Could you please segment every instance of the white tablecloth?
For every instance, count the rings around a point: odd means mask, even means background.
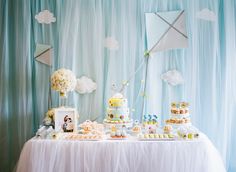
[[[225,172],[224,165],[218,152],[206,136],[202,135],[202,138],[192,141],[153,141],[121,140],[87,141],[76,141],[54,140],[44,140],[32,139],[25,143],[18,162],[17,172],[155,172]]]

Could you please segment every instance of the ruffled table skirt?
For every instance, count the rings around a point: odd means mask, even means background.
[[[221,158],[218,152],[213,145],[205,135],[201,135],[201,138],[191,141],[148,141],[126,140],[83,141],[51,140],[46,140],[32,139],[25,143],[24,147],[21,153],[17,168],[17,172],[155,172],[226,172],[225,168]]]

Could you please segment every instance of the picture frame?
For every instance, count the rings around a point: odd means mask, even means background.
[[[68,133],[77,132],[77,125],[78,117],[77,112],[75,108],[69,108],[61,107],[63,108],[59,108],[55,109],[55,131],[59,132]]]

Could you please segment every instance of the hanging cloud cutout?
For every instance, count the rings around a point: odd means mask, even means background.
[[[107,37],[104,42],[104,47],[105,47],[111,50],[118,50],[119,48],[119,43],[115,38],[111,37]]]
[[[90,93],[94,91],[95,89],[96,91],[97,85],[97,84],[91,79],[85,76],[81,76],[83,77],[77,79],[77,84],[75,89],[78,93],[83,94]]]
[[[196,17],[203,20],[212,21],[216,21],[216,16],[214,12],[206,8],[204,9],[200,10],[202,11],[197,12],[197,13]]]
[[[52,12],[51,14],[51,12],[47,10],[44,10],[42,11],[36,15],[35,14],[35,19],[39,22],[37,23],[45,24],[49,24],[56,21],[56,19],[53,14]]]
[[[181,84],[183,84],[184,80],[180,72],[176,70],[172,70],[170,71],[169,71],[161,75],[161,79],[171,85],[174,86]]]

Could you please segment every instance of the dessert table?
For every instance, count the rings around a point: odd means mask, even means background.
[[[33,138],[26,142],[20,156],[17,167],[17,172],[97,172],[175,172],[224,172],[226,171],[222,160],[218,152],[208,138],[202,133],[199,139],[191,140],[159,141],[122,140],[83,141],[73,140],[59,140],[39,139]]]

